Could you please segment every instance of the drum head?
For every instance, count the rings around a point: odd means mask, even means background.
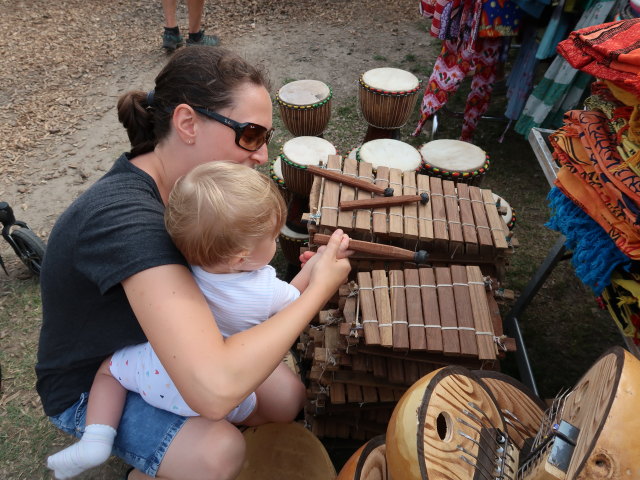
[[[357,152],[357,159],[372,164],[374,169],[383,166],[399,169],[403,171],[414,171],[420,167],[422,159],[419,151],[407,143],[398,140],[390,139],[376,139],[364,143]]]
[[[279,155],[271,161],[269,168],[272,179],[284,187],[284,180],[282,172],[281,158]]]
[[[362,75],[362,80],[365,84],[373,89],[389,92],[405,92],[417,89],[419,86],[419,81],[417,77],[410,72],[401,69],[384,67],[370,70],[366,72]]]
[[[299,242],[304,243],[309,240],[309,233],[300,233],[293,230],[285,224],[280,231],[280,235],[290,240]]]
[[[331,95],[331,90],[326,84],[320,81],[307,79],[295,81],[289,83],[280,88],[278,92],[278,98],[285,103],[300,106],[306,106],[313,105],[328,99]]]
[[[282,152],[287,160],[302,167],[310,165],[319,165],[321,162],[326,164],[328,156],[336,154],[336,148],[328,141],[322,138],[311,136],[301,136],[289,140],[282,146]]]
[[[482,168],[486,161],[486,154],[484,150],[470,143],[458,140],[444,139],[434,140],[423,145],[420,149],[420,153],[425,163],[441,170],[456,172],[472,172]]]
[[[318,438],[298,423],[280,424],[272,423],[255,427],[251,427],[244,431],[243,435],[246,442],[246,459],[237,480],[267,480],[276,479],[299,480],[327,480],[336,478],[336,472],[326,450]]]
[[[508,228],[512,228],[513,224],[513,210],[509,203],[503,198],[494,193],[492,193],[496,206],[499,210],[504,208],[504,213],[500,214]]]

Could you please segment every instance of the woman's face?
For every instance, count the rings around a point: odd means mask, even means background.
[[[201,121],[201,129],[196,140],[199,154],[198,156],[206,162],[223,160],[245,165],[252,168],[258,165],[266,163],[268,159],[267,145],[265,144],[256,151],[250,152],[235,144],[236,133],[232,128],[220,122],[198,115]],[[250,122],[264,127],[268,129],[272,129],[272,104],[269,92],[263,87],[248,83],[236,90],[234,105],[215,112],[239,123]]]

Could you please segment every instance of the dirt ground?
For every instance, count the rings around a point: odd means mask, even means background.
[[[160,47],[163,20],[160,2],[139,0],[108,2],[70,0],[58,2],[32,1],[0,3],[0,22],[3,32],[0,47],[6,53],[2,58],[0,149],[0,199],[11,203],[19,217],[45,239],[57,217],[70,201],[101,176],[119,154],[128,149],[128,139],[116,116],[115,105],[119,94],[130,89],[148,90],[167,57]],[[287,81],[305,78],[321,80],[330,85],[334,93],[334,109],[356,94],[358,75],[371,68],[387,65],[397,65],[409,54],[424,66],[433,64],[432,39],[424,32],[427,24],[418,14],[418,2],[413,0],[357,2],[344,0],[282,2],[281,1],[207,2],[204,21],[209,32],[219,34],[224,45],[241,53],[251,61],[263,63],[272,78],[274,92]],[[186,6],[179,5],[179,25],[186,31]]]

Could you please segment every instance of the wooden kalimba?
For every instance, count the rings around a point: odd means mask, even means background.
[[[509,240],[511,235],[500,214],[490,190],[419,174],[381,166],[374,171],[371,164],[337,156],[328,156],[326,171],[341,174],[342,182],[326,178],[316,172],[310,196],[309,234],[319,233],[328,234],[338,228],[343,229],[351,238],[398,246],[407,249],[428,251],[431,262],[474,264],[483,265],[483,273],[495,275],[501,281],[504,277],[504,270],[511,247]],[[398,205],[378,207],[374,206],[353,209],[352,202],[372,201],[384,196],[388,188],[393,189],[392,196],[414,196],[414,201]],[[354,187],[345,182],[354,178],[366,186]],[[420,194],[427,194],[429,201],[424,203],[419,200]]]

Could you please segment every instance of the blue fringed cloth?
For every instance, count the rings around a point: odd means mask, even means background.
[[[554,187],[547,196],[551,210],[551,219],[544,225],[563,234],[567,238],[565,246],[573,252],[572,261],[577,276],[583,283],[591,288],[596,295],[600,295],[605,287],[611,283],[610,279],[613,271],[617,269],[628,271],[633,261],[618,249],[614,242],[601,226],[575,204],[558,188]]]

